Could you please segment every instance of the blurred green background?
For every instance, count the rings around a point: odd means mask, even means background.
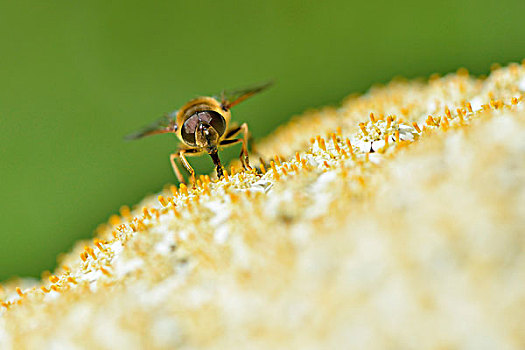
[[[177,145],[172,135],[163,135],[132,142],[123,142],[124,135],[175,109],[190,98],[271,79],[277,80],[273,88],[234,109],[234,119],[247,122],[256,138],[268,134],[278,125],[308,108],[337,103],[349,93],[365,91],[372,83],[385,82],[398,75],[413,77],[454,71],[461,66],[476,74],[486,74],[494,61],[504,64],[525,58],[525,1],[399,1],[387,3],[376,1],[203,1],[4,1],[0,1],[0,139],[1,181],[0,280],[14,275],[39,276],[42,271],[54,268],[57,255],[70,249],[77,239],[91,237],[97,225],[103,222],[123,204],[132,205],[169,182],[176,182],[167,156]],[[191,160],[198,172],[212,171],[211,160],[204,158]],[[236,149],[223,155],[233,157],[238,153]]]

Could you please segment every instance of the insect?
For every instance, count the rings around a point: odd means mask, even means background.
[[[223,177],[223,169],[218,154],[218,148],[242,143],[241,152],[239,157],[245,170],[251,170],[249,162],[247,145],[249,132],[247,124],[235,125],[230,125],[231,113],[231,108],[245,100],[269,87],[272,83],[265,83],[250,88],[231,91],[223,91],[219,97],[198,97],[189,101],[178,110],[172,112],[135,133],[128,135],[125,139],[138,139],[143,137],[157,134],[174,133],[182,143],[179,147],[178,151],[170,155],[170,162],[179,182],[185,183],[183,176],[179,169],[175,160],[178,159],[191,175],[191,181],[195,185],[195,172],[185,157],[208,153],[214,164],[218,178]],[[243,138],[235,138],[242,132]]]

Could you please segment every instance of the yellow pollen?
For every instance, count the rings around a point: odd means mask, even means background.
[[[499,63],[493,63],[492,65],[491,63],[490,70],[492,71],[496,70],[502,67],[501,66]]]
[[[306,159],[302,158],[304,159],[301,159],[301,164],[304,169],[307,169],[308,165],[307,164]]]
[[[186,196],[188,195],[188,190],[187,186],[183,183],[181,183],[179,187],[179,192]]]
[[[364,124],[365,123],[360,123],[359,126],[362,132],[365,136],[368,136],[368,133]]]
[[[159,195],[158,198],[158,200],[162,206],[167,206],[168,204],[168,203],[165,198],[161,195]]]
[[[276,166],[273,160],[272,162],[271,160],[270,165],[273,171],[274,178],[279,181],[280,177],[277,171]]]
[[[142,231],[146,229],[146,225],[144,224],[142,219],[138,219],[136,223],[137,227],[139,231]]]
[[[429,115],[426,121],[426,124],[430,126],[437,126],[432,116]]]
[[[347,137],[346,136],[345,141],[346,145],[349,149],[350,154],[354,155],[353,154],[353,147],[352,147],[350,139]]]
[[[442,121],[440,124],[446,132],[447,128],[448,130],[449,124],[448,120],[445,116],[444,118],[443,116]]]
[[[415,128],[418,133],[421,133],[421,130],[418,125],[417,122],[413,122],[412,124],[414,128]]]
[[[94,252],[94,251],[91,247],[87,247],[85,248],[87,252],[92,258],[96,260],[97,258],[97,257]],[[130,226],[132,225],[131,223]]]
[[[387,118],[387,122],[386,129],[390,128],[391,123],[393,120],[394,119],[390,116],[388,117]]]
[[[155,215],[156,219],[158,219],[160,215],[159,211],[155,208],[151,208],[151,213]]]
[[[119,224],[120,223],[120,219],[119,215],[113,214],[115,215],[111,215],[109,219],[109,224],[114,226]]]
[[[103,251],[104,249],[102,245],[102,241],[99,239],[95,238],[94,241],[95,247],[96,245],[99,249],[99,250]]]
[[[210,191],[209,187],[207,183],[204,183],[203,186],[203,193],[207,195],[210,195]]]
[[[122,217],[126,218],[130,216],[130,208],[127,206],[125,205],[121,207],[120,208],[119,210]]]
[[[334,133],[332,133],[331,136],[333,144],[335,149],[338,153],[340,152],[340,148],[337,141],[336,134]]]
[[[229,193],[228,195],[229,197],[231,202],[233,203],[237,202],[239,198],[236,194],[232,193]]]
[[[457,75],[462,76],[467,76],[469,75],[469,71],[465,68],[463,67],[461,67],[456,71]]]
[[[459,107],[457,110],[458,116],[460,120],[460,124],[462,125],[464,121],[463,116],[462,110]]]
[[[326,151],[326,147],[324,138],[320,138],[319,141],[320,141],[319,146],[323,151]]]

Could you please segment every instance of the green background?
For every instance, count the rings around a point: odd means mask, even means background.
[[[70,249],[77,239],[92,237],[93,231],[123,204],[131,205],[175,179],[167,156],[177,145],[172,135],[163,135],[132,142],[123,142],[124,135],[174,109],[192,97],[272,79],[277,83],[272,89],[235,108],[234,119],[248,122],[255,138],[266,135],[278,125],[308,108],[337,103],[349,93],[365,91],[373,83],[386,82],[395,76],[415,77],[454,71],[461,66],[476,74],[486,74],[494,61],[504,64],[525,58],[525,1],[416,1],[412,2],[290,1],[168,1],[148,2],[126,1],[0,1],[0,194],[0,280],[14,275],[39,276],[42,271],[54,267],[57,255]],[[197,172],[210,172],[213,166],[208,158],[192,160]],[[232,157],[239,152],[235,149],[222,155]]]

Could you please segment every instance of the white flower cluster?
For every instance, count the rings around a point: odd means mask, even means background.
[[[494,72],[485,80],[474,79],[463,72],[422,83],[396,82],[345,102],[341,108],[310,112],[305,118],[294,121],[261,144],[262,163],[252,172],[237,170],[216,181],[202,175],[194,188],[170,186],[155,196],[149,197],[132,210],[125,208],[105,225],[92,242],[81,242],[62,259],[59,269],[39,283],[9,282],[0,287],[0,349],[37,348],[124,348],[128,349],[203,348],[438,348],[524,348],[525,246],[525,117],[523,91],[525,68],[515,64]]]

